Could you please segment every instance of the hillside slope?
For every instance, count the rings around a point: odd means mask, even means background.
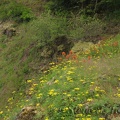
[[[56,11],[52,14],[49,8],[51,3],[44,7],[46,0],[5,0],[0,2],[0,73],[0,120],[109,120],[107,119],[114,120],[120,119],[120,53],[120,30],[119,17],[113,17],[113,19],[108,18],[106,21],[106,17],[99,20],[96,16],[92,17],[84,15],[61,13]],[[115,16],[119,15],[119,11],[116,12]],[[46,6],[47,11],[43,12]]]
[[[0,92],[2,97],[0,104],[1,108],[0,112],[1,120],[12,120],[16,118],[24,120],[27,119],[33,119],[38,120],[51,119],[55,120],[59,119],[72,120],[76,119],[79,120],[83,119],[102,120],[110,118],[111,119],[119,119],[120,107],[120,70],[119,66],[120,56],[120,35],[117,35],[115,38],[109,39],[106,41],[101,41],[101,43],[92,46],[85,51],[77,51],[77,53],[70,51],[69,55],[64,52],[62,54],[62,58],[59,58],[59,63],[50,63],[51,67],[50,69],[45,71],[41,74],[35,73],[34,70],[29,75],[26,71],[26,67],[25,65],[29,63],[30,56],[26,56],[27,63],[19,64],[24,52],[22,52],[26,46],[21,43],[22,42],[15,39],[5,42],[1,42],[1,48],[0,57],[1,55],[0,64],[1,72],[0,74],[2,78],[0,82],[1,86]],[[20,112],[23,107],[26,111]],[[34,110],[32,114],[30,110]],[[21,47],[20,42],[23,46]],[[17,49],[20,47],[22,49]],[[75,51],[74,46],[73,49]]]

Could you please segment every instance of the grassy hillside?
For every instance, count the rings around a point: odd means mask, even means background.
[[[108,119],[113,120],[120,119],[120,71],[120,33],[120,27],[119,20],[107,21],[101,20],[96,17],[92,17],[83,15],[75,15],[71,14],[69,17],[64,15],[53,15],[49,13],[43,12],[44,11],[43,7],[46,1],[38,0],[5,0],[0,2],[0,77],[0,120],[65,120],[106,120]]]
[[[17,63],[19,60],[18,54],[13,53],[16,55],[14,63],[11,62],[13,57],[7,59],[3,61],[3,57],[1,57],[1,68],[5,68],[1,72],[2,78],[4,82],[0,84],[5,87],[1,91],[1,93],[5,94],[2,100],[8,99],[5,108],[1,107],[0,114],[2,120],[11,120],[15,119],[17,114],[21,111],[22,107],[29,106],[35,107],[36,111],[37,111],[36,115],[34,119],[39,120],[43,119],[43,120],[47,119],[60,120],[64,119],[67,120],[79,120],[83,119],[87,120],[89,119],[96,120],[100,120],[118,118],[120,110],[120,75],[119,71],[120,71],[119,65],[120,57],[120,50],[119,43],[120,35],[117,35],[115,38],[109,39],[105,41],[101,41],[101,43],[94,45],[89,49],[84,52],[79,52],[75,54],[72,50],[67,56],[65,52],[62,53],[62,58],[59,58],[59,63],[50,63],[51,66],[49,70],[45,71],[40,75],[32,76],[26,79],[26,75],[22,74],[20,70],[21,77],[18,77],[15,73],[13,66],[15,67],[13,64],[17,65]],[[10,49],[7,45],[4,48],[2,44],[2,51],[1,55],[5,54]],[[20,84],[24,85],[18,89],[22,89],[17,91],[16,91],[14,87],[19,84],[20,80],[24,81]],[[7,98],[9,93],[12,97]],[[10,46],[11,41],[6,44]],[[16,41],[12,41],[12,44],[17,42]],[[23,89],[25,85],[26,89],[27,90]],[[3,106],[4,102],[0,105]],[[6,65],[8,62],[9,59],[9,64]],[[16,52],[19,53],[19,51]]]

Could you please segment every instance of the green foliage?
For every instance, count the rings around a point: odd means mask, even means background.
[[[14,1],[10,1],[12,2],[9,2],[5,4],[1,4],[0,9],[1,14],[0,17],[1,20],[6,20],[10,19],[8,20],[12,19],[18,22],[25,22],[26,21],[27,22],[31,20],[32,18],[33,20],[33,15],[30,9],[21,4],[18,3]]]
[[[66,35],[67,37],[67,25],[66,21],[67,22],[66,18],[58,17],[54,17],[50,15],[46,15],[44,16],[44,15],[42,16],[36,20],[32,21],[28,26],[30,26],[26,28],[26,33],[24,34],[25,38],[25,40],[27,36],[27,39],[31,39],[31,41],[37,41],[37,46],[42,47],[49,44],[50,43],[54,40],[55,40],[55,38],[59,36],[62,36]]]
[[[101,11],[103,13],[110,12],[108,13],[118,10],[120,10],[119,5],[120,7],[120,1],[118,0],[67,0],[69,1],[63,0],[50,0],[47,5],[48,7],[48,9],[52,10],[54,12],[58,11],[61,12],[59,11],[75,12],[73,11],[78,12],[84,14],[93,15],[97,13],[100,13],[101,15]]]
[[[104,33],[104,29],[103,29],[105,25],[102,21],[96,18],[87,17],[83,16],[79,16],[81,17],[74,17],[71,19],[70,20],[70,27],[71,31],[70,32],[70,36],[78,40],[86,41],[90,41],[95,43],[99,41],[100,40],[100,36]]]

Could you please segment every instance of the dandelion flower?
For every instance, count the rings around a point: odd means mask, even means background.
[[[0,111],[0,115],[3,114],[3,111]]]
[[[31,80],[27,80],[27,83],[31,83],[33,81]]]
[[[82,107],[84,105],[82,104],[78,104],[78,107]]]
[[[105,118],[99,118],[99,120],[105,120]]]
[[[74,88],[75,91],[79,91],[81,89],[79,88]]]
[[[90,102],[94,100],[92,98],[88,98],[87,101]]]

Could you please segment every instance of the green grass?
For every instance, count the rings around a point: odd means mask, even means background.
[[[11,17],[11,19],[15,20],[29,21],[28,19],[32,20],[29,22],[19,24],[11,25],[9,26],[16,27],[16,35],[11,38],[4,35],[0,34],[0,120],[14,120],[19,112],[26,106],[33,106],[37,109],[37,113],[34,120],[44,119],[43,120],[51,119],[49,120],[63,120],[61,119],[70,120],[98,120],[104,120],[105,115],[106,116],[118,115],[119,111],[120,103],[120,72],[119,64],[120,58],[120,33],[114,38],[106,39],[95,45],[91,43],[82,42],[76,43],[72,50],[74,51],[66,55],[63,50],[63,56],[59,58],[57,63],[50,63],[50,69],[42,71],[41,64],[44,64],[48,67],[49,62],[51,62],[51,59],[43,59],[44,55],[46,56],[47,52],[43,50],[46,48],[46,44],[51,45],[54,39],[59,36],[65,36],[76,41],[80,40],[93,41],[97,42],[96,36],[100,36],[104,33],[103,28],[105,25],[102,21],[94,18],[84,18],[84,16],[72,16],[69,19],[65,17],[52,16],[45,13],[33,20],[33,13],[37,16],[39,16],[40,12],[43,11],[44,2],[40,0],[20,0],[14,3],[9,0],[4,0],[12,3],[7,6],[6,4],[1,4],[1,12],[0,19],[2,20]],[[6,22],[0,24],[0,32],[2,33],[4,27],[10,27],[8,26],[14,22],[9,21],[8,24]],[[19,17],[19,11],[21,15]]]
[[[29,23],[25,23],[21,24],[14,29],[17,29],[17,35],[12,37],[13,38],[8,38],[7,36],[0,34],[0,91],[1,95],[0,100],[0,109],[4,109],[7,103],[7,99],[11,96],[12,96],[12,91],[16,90],[20,92],[25,90],[26,86],[24,83],[25,80],[30,78],[39,76],[40,73],[41,75],[41,66],[40,68],[41,61],[45,62],[43,61],[45,60],[41,59],[41,46],[44,47],[48,40],[49,43],[49,38],[51,38],[51,40],[54,40],[56,36],[60,35],[60,34],[64,33],[64,28],[61,27],[63,22],[61,20],[52,18],[51,16],[46,16],[48,17],[41,17],[37,19],[32,21]],[[3,30],[2,26],[0,29],[1,33]],[[47,34],[46,30],[47,28],[48,32]],[[58,25],[58,20],[60,24]],[[7,24],[4,23],[3,26]],[[48,60],[47,60],[48,62],[50,61]],[[58,31],[60,30],[61,32]]]
[[[37,110],[36,120],[40,119],[49,120],[47,119],[54,120],[103,120],[108,119],[104,117],[110,117],[111,120],[113,114],[119,114],[120,100],[120,75],[119,71],[120,71],[119,65],[120,57],[120,51],[119,44],[120,35],[115,36],[117,37],[104,41],[104,45],[102,42],[98,45],[92,46],[89,52],[84,52],[77,55],[73,52],[71,52],[67,55],[63,55],[61,59],[59,58],[59,63],[51,63],[50,69],[45,71],[40,75],[27,80],[22,83],[26,86],[26,91],[20,92],[17,91],[11,92],[11,96],[8,100],[7,104],[5,108],[0,110],[2,120],[10,119],[11,120],[15,118],[15,117],[21,110],[25,106],[35,106]],[[93,50],[95,46],[100,51]],[[105,56],[101,53],[106,53]],[[116,45],[117,42],[117,47]]]

